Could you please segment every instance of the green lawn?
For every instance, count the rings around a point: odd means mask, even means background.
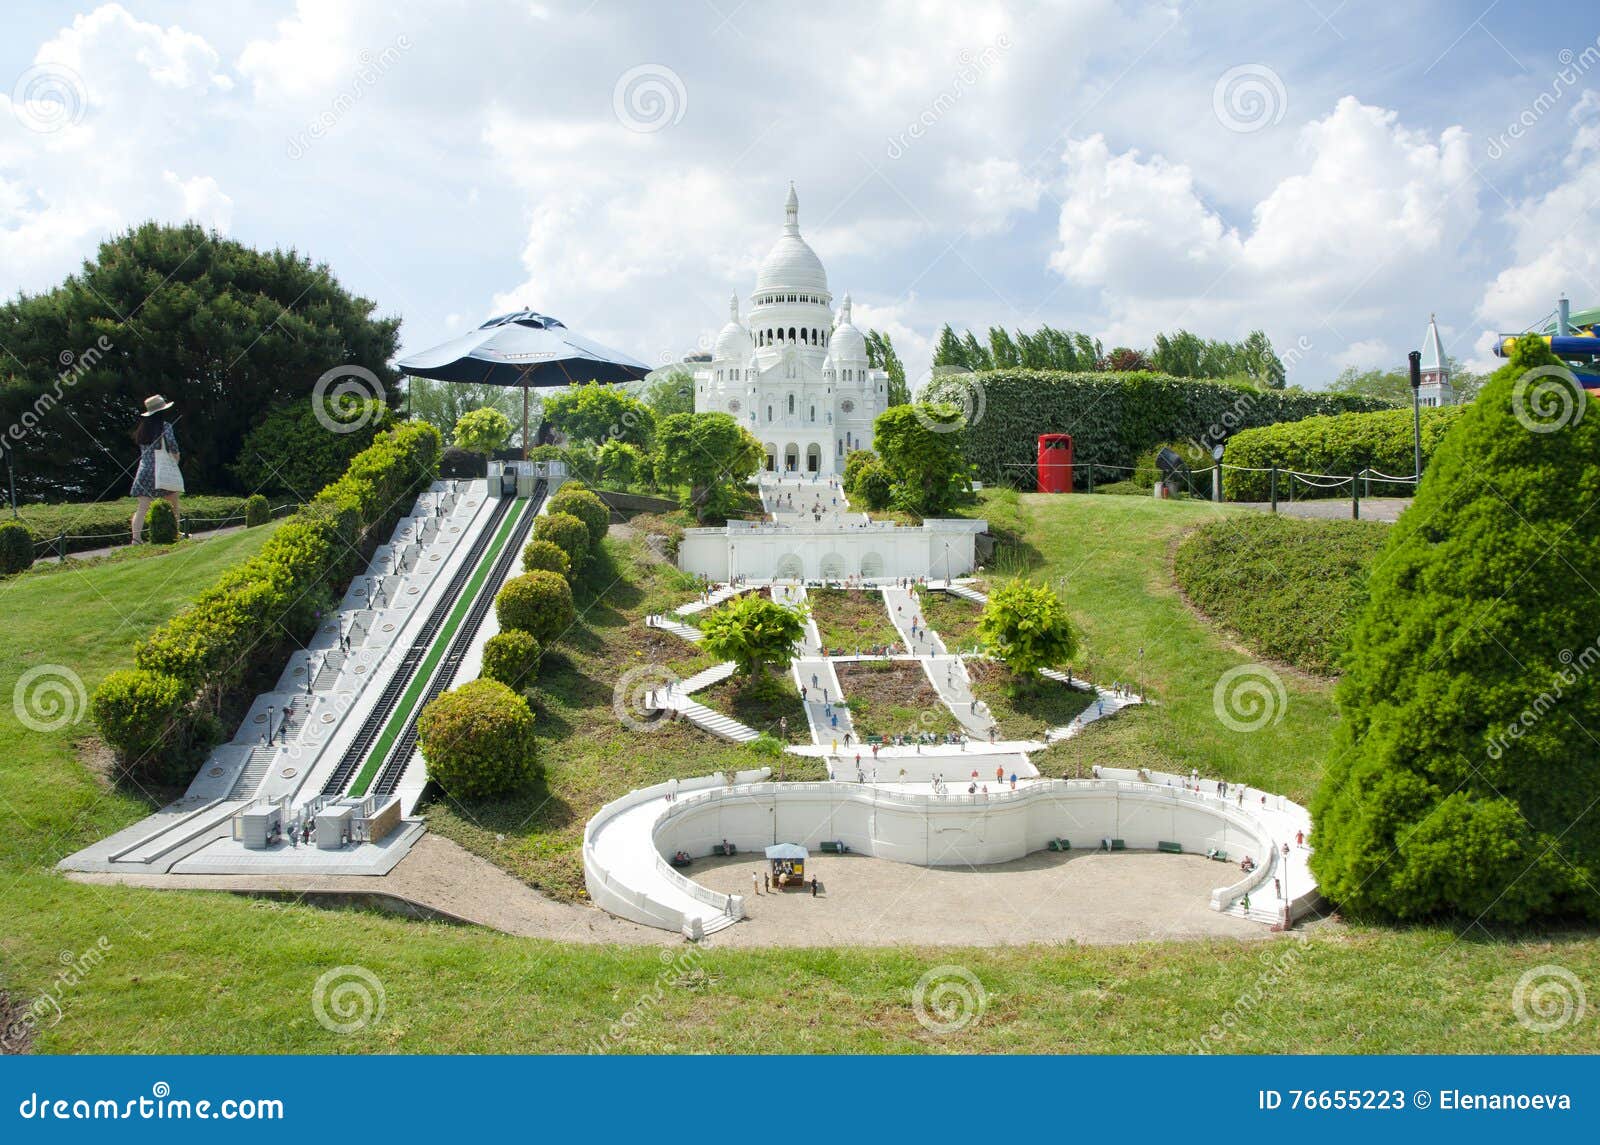
[[[560,945],[355,911],[333,911],[219,895],[77,885],[50,870],[60,857],[146,813],[141,796],[108,790],[78,756],[87,723],[40,735],[22,728],[9,706],[0,707],[0,880],[0,987],[25,1004],[55,981],[62,954],[110,943],[104,963],[66,992],[61,1021],[38,1030],[35,1049],[52,1052],[443,1052],[586,1051],[627,1013],[634,1019],[619,1051],[948,1052],[1187,1052],[1216,1024],[1230,1031],[1209,1049],[1254,1052],[1600,1052],[1600,1025],[1591,1018],[1542,1036],[1517,1023],[1512,996],[1523,973],[1557,964],[1592,986],[1600,979],[1600,946],[1591,935],[1496,936],[1445,924],[1400,930],[1326,922],[1270,945],[1224,941],[1092,948],[705,950],[686,980],[664,972],[659,950]],[[1135,680],[1141,643],[1153,706],[1095,727],[1082,740],[1097,760],[1192,761],[1204,771],[1309,790],[1326,746],[1331,716],[1325,685],[1288,681],[1284,721],[1251,736],[1217,730],[1209,693],[1218,673],[1245,660],[1182,604],[1169,578],[1170,549],[1180,533],[1218,510],[1132,498],[1025,497],[1007,508],[1018,529],[1018,551],[1040,553],[1041,571],[1066,581],[1098,677]],[[669,774],[699,774],[749,754],[677,728],[641,734],[604,721],[618,669],[648,661],[655,649],[631,618],[669,572],[636,567],[614,541],[580,593],[585,621],[547,662],[537,695],[549,788],[546,796],[456,821],[533,881],[571,879],[584,806]],[[69,666],[90,690],[103,673],[127,662],[134,638],[174,612],[224,566],[255,551],[263,531],[112,563],[0,583],[10,638],[0,650],[0,694],[11,695],[21,673],[44,663]],[[371,1029],[343,1038],[317,1024],[310,1000],[318,976],[347,964],[367,967],[385,987],[385,1016]],[[934,1036],[918,1024],[910,995],[921,974],[939,965],[962,965],[982,981],[988,1002],[982,1018],[953,1036]],[[495,843],[495,831],[526,821],[545,825]]]
[[[131,539],[131,517],[137,506],[136,498],[127,497],[109,501],[26,504],[19,506],[19,516],[37,541],[53,540],[59,534],[68,534],[68,553],[127,544]],[[181,502],[186,528],[205,530],[220,527],[221,523],[241,524],[246,497],[224,494],[184,495]],[[272,508],[284,507],[289,498],[273,497],[268,500]],[[236,521],[225,521],[229,518],[241,518]]]

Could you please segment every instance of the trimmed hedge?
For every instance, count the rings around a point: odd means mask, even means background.
[[[531,633],[516,628],[494,634],[485,644],[482,665],[482,675],[517,690],[532,684],[542,650],[538,641]]]
[[[542,646],[548,647],[563,635],[574,621],[576,614],[571,590],[566,580],[554,573],[546,570],[536,570],[510,580],[503,586],[495,601],[496,615],[502,630],[521,630],[534,636]]]
[[[609,530],[610,511],[601,499],[587,488],[580,485],[565,483],[551,500],[549,506],[549,514],[565,513],[576,517],[582,521],[588,531],[590,551],[596,551]]]
[[[270,506],[266,498],[260,494],[255,494],[246,499],[244,510],[246,527],[254,528],[269,522],[271,518]]]
[[[553,572],[564,578],[568,577],[571,571],[571,560],[567,553],[552,541],[536,539],[527,544],[521,557],[522,567],[525,572],[531,572],[540,569]]]
[[[1244,430],[1228,440],[1225,464],[1243,469],[1224,468],[1223,497],[1233,501],[1264,501],[1270,498],[1271,473],[1243,471],[1276,468],[1344,476],[1369,467],[1394,476],[1410,475],[1414,467],[1414,435],[1412,410],[1392,409],[1375,412],[1308,418],[1287,424]],[[1425,466],[1448,430],[1467,407],[1453,406],[1421,410],[1421,442]],[[1351,497],[1349,484],[1324,489],[1294,481],[1293,498]],[[1413,485],[1370,481],[1371,495],[1411,496]],[[1280,473],[1277,493],[1282,500],[1290,497],[1290,480]],[[1368,495],[1367,482],[1363,482],[1362,496]]]
[[[182,681],[170,676],[142,669],[126,669],[110,672],[101,682],[91,702],[91,711],[104,739],[115,749],[124,771],[137,778],[165,782],[182,778],[177,772],[185,762],[183,752],[174,750],[186,725],[184,717],[192,692]]]
[[[418,745],[426,761],[429,775],[452,798],[476,798],[501,794],[527,785],[537,774],[534,716],[518,694],[496,680],[480,678],[440,696],[423,709],[418,720]]]
[[[153,544],[164,545],[175,543],[179,537],[179,524],[177,515],[169,502],[164,499],[156,499],[148,510],[144,524],[144,538]]]
[[[1123,469],[1096,472],[1097,482],[1125,479],[1140,453],[1164,441],[1196,439],[1209,447],[1241,429],[1303,419],[1310,416],[1388,408],[1384,401],[1364,396],[1287,390],[1257,390],[1225,381],[1175,378],[1150,372],[1087,373],[1029,370],[1007,370],[937,377],[926,390],[924,401],[951,401],[969,412],[965,455],[985,482],[1033,487],[1038,434],[1056,432],[1073,435],[1077,486],[1087,485],[1087,463]]]
[[[1366,578],[1392,526],[1374,522],[1302,520],[1268,513],[1214,521],[1193,532],[1179,545],[1174,562],[1175,579],[1197,609],[1238,633],[1254,654],[1283,661],[1306,671],[1330,675],[1336,670],[1355,619],[1367,598]]]
[[[591,535],[586,524],[579,518],[568,513],[554,512],[537,518],[534,527],[534,538],[552,542],[568,556],[573,574],[581,569],[589,555]]]
[[[27,570],[34,561],[34,547],[31,535],[26,527],[17,521],[0,522],[0,576],[10,575]]]
[[[346,472],[286,521],[251,559],[223,574],[187,608],[135,646],[134,663],[139,671],[178,681],[185,705],[169,743],[192,743],[204,749],[216,718],[207,714],[245,679],[253,665],[273,661],[279,645],[303,643],[313,632],[321,610],[331,606],[337,589],[347,580],[369,543],[384,533],[434,477],[440,449],[438,430],[423,423],[409,423],[379,436],[368,449],[353,459]],[[138,722],[129,710],[135,689],[108,690],[103,686],[96,694],[96,712],[103,736],[125,761],[139,757],[142,745],[131,735]]]

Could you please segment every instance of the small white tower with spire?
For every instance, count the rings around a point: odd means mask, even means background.
[[[1430,315],[1430,320],[1423,342],[1420,366],[1421,382],[1418,393],[1419,404],[1427,409],[1455,404],[1455,396],[1450,381],[1446,358],[1434,315]]]

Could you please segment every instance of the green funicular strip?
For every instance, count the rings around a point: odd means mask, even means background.
[[[521,516],[531,510],[532,500],[521,510],[508,516],[459,597],[446,623],[436,635],[427,655],[419,666],[408,688],[349,789],[350,795],[358,798],[365,795],[393,744],[398,739],[450,642],[483,585],[497,557]]]

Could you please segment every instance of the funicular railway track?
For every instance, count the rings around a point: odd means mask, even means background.
[[[469,609],[455,630],[450,645],[421,698],[412,708],[410,715],[371,789],[381,803],[389,798],[399,785],[415,751],[418,715],[429,703],[452,685],[461,661],[472,644],[483,621],[494,601],[494,586],[500,584],[519,556],[545,496],[547,483],[542,480],[536,483],[528,505],[515,522],[507,542],[500,550],[488,577],[473,599]]]
[[[321,791],[324,796],[331,798],[342,795],[368,756],[442,627],[450,615],[462,590],[475,572],[513,503],[512,498],[501,498],[495,506],[490,518],[479,532],[471,547],[408,649]]]

